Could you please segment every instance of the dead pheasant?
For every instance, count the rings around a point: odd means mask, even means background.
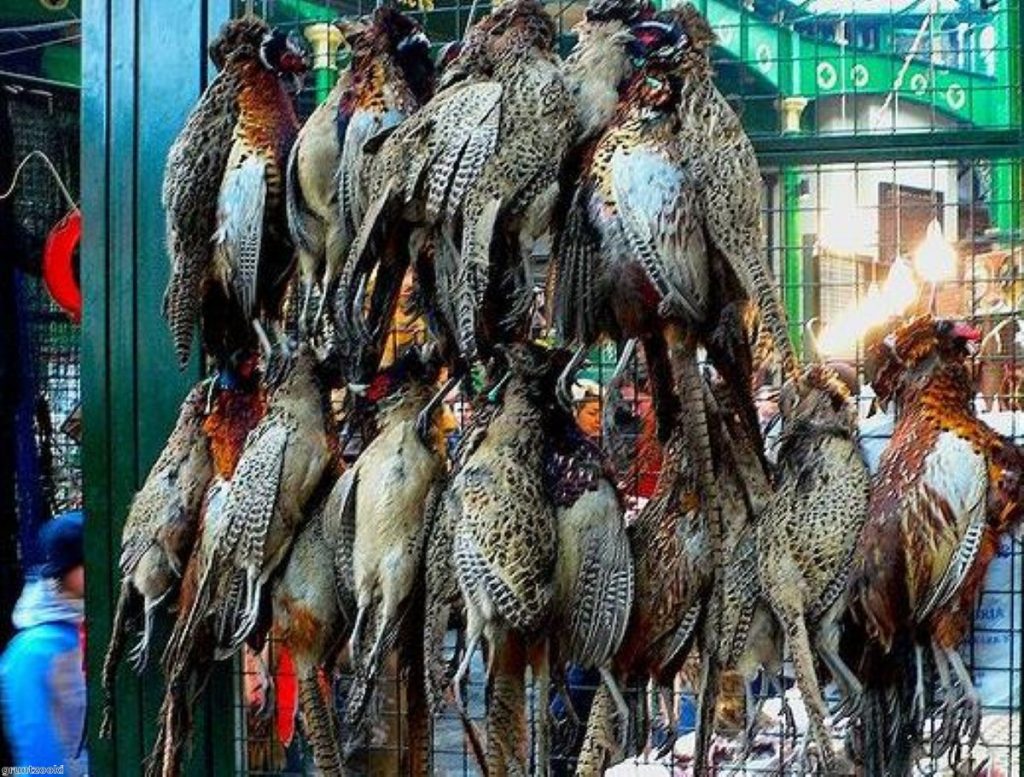
[[[122,552],[119,566],[122,580],[111,637],[103,665],[104,713],[101,730],[106,737],[111,733],[113,693],[116,669],[121,657],[132,611],[138,607],[138,596],[142,598],[143,630],[138,644],[128,658],[139,672],[147,663],[156,610],[177,588],[192,550],[199,522],[203,496],[214,472],[209,445],[203,426],[211,386],[204,380],[191,390],[182,404],[177,421],[161,453],[133,501],[122,531]]]
[[[778,445],[778,466],[772,499],[757,524],[756,535],[758,576],[762,595],[780,622],[795,669],[797,684],[811,720],[801,755],[806,763],[808,742],[815,741],[825,770],[833,774],[837,768],[826,723],[827,710],[816,671],[815,658],[820,658],[844,693],[847,710],[856,711],[861,686],[839,655],[840,621],[846,609],[846,585],[853,553],[867,516],[870,478],[858,444],[856,403],[841,380],[828,368],[816,364],[804,371],[798,382],[784,385],[781,400],[785,421]]]
[[[283,33],[271,31],[264,21],[248,16],[229,22],[211,47],[211,56],[221,68],[193,110],[169,152],[163,185],[163,202],[167,215],[167,242],[173,268],[164,297],[164,315],[171,330],[179,362],[184,366],[190,352],[194,326],[201,317],[204,345],[222,367],[231,366],[254,346],[251,322],[260,315],[276,321],[294,261],[286,219],[284,181],[285,163],[298,129],[297,117],[282,81],[306,71],[304,58]]]
[[[293,657],[299,688],[299,702],[317,768],[326,774],[343,774],[340,726],[331,695],[325,698],[325,685],[328,692],[335,660],[351,631],[355,616],[355,603],[350,580],[342,579],[335,571],[335,557],[351,556],[352,535],[325,517],[326,510],[336,508],[327,497],[335,480],[332,472],[320,488],[322,494],[311,510],[311,517],[296,537],[280,577],[274,582],[272,595],[273,619],[272,633]]]
[[[438,370],[429,353],[413,347],[376,379],[367,392],[378,407],[378,432],[348,472],[344,499],[337,507],[340,513],[328,517],[329,522],[342,521],[354,527],[350,574],[358,611],[350,642],[350,656],[358,672],[348,699],[348,723],[355,729],[362,723],[383,662],[395,643],[421,577],[426,524],[426,507],[436,500],[435,492],[442,487],[443,458],[418,437],[415,421],[436,390]],[[374,633],[371,646],[367,649],[364,632],[370,623]]]
[[[897,404],[897,421],[871,490],[869,515],[855,552],[849,587],[849,645],[856,660],[851,663],[864,686],[862,711],[864,771],[868,775],[908,775],[922,744],[928,669],[923,653],[930,650],[941,688],[940,727],[930,743],[933,758],[949,752],[954,761],[961,745],[973,746],[979,733],[981,706],[969,672],[957,649],[966,635],[985,574],[1002,535],[1019,527],[1022,513],[1021,481],[1024,458],[1022,450],[977,419],[972,406],[974,393],[966,360],[981,333],[964,323],[920,316],[902,325],[869,350],[868,374],[880,402]]]
[[[301,130],[288,161],[288,216],[292,237],[299,252],[299,264],[305,288],[306,309],[313,285],[319,284],[324,301],[331,301],[330,291],[365,210],[367,193],[363,181],[366,156],[363,148],[369,139],[392,128],[426,102],[433,92],[433,64],[429,55],[430,43],[417,21],[386,5],[376,9],[368,24],[356,22],[341,25],[353,53],[350,64],[324,102],[318,106]]]
[[[524,275],[535,239],[547,228],[560,165],[574,129],[572,104],[554,50],[554,24],[536,0],[515,0],[503,4],[478,23],[487,30],[486,55],[492,74],[459,82],[437,94],[428,106],[400,125],[382,144],[371,165],[370,206],[346,263],[339,289],[339,327],[352,352],[363,354],[353,366],[353,379],[363,383],[376,367],[380,345],[406,266],[425,244],[432,246],[433,305],[464,362],[477,357],[478,341],[488,344],[516,338],[532,298],[532,285]],[[368,304],[363,301],[368,278],[375,270],[376,278]]]

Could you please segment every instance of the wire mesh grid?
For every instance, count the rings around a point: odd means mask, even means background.
[[[1019,94],[1015,89],[1020,57],[1019,3],[911,2],[884,0],[870,3],[697,0],[719,37],[716,59],[719,85],[734,101],[754,142],[784,137],[848,136],[849,149],[868,148],[876,162],[817,164],[812,153],[794,155],[791,165],[763,167],[764,224],[769,254],[803,359],[849,364],[858,376],[862,444],[873,467],[892,430],[892,418],[878,411],[871,389],[863,383],[862,335],[871,322],[927,300],[940,315],[971,319],[987,336],[973,364],[979,414],[1001,432],[1024,442],[1024,392],[1022,303],[1021,172],[1019,161],[958,154],[919,161],[892,161],[885,146],[869,145],[878,136],[959,131],[966,146],[978,132],[1020,128]],[[984,704],[981,741],[954,766],[936,759],[919,762],[922,774],[1021,774],[1021,686],[1024,555],[1019,540],[1005,537],[983,588],[971,632],[961,648]],[[635,517],[653,491],[660,465],[642,360],[634,358],[618,383],[608,381],[620,354],[611,343],[593,349],[578,382],[577,417],[611,455],[630,517]],[[778,683],[759,675],[749,686],[736,674],[726,677],[717,716],[714,754],[720,774],[776,774],[794,771],[807,717],[788,662]],[[303,721],[291,690],[289,660],[273,638],[259,661],[247,655],[237,672],[239,694],[235,717],[239,774],[296,774],[314,770]],[[691,768],[697,672],[692,656],[668,698],[641,687],[634,702],[651,721],[645,757],[629,759],[611,773],[686,774]],[[376,729],[360,764],[367,773],[401,773],[410,744],[402,674],[393,658],[381,686]],[[590,701],[599,681],[594,674],[571,669],[567,683],[570,702],[557,693],[545,705],[553,723],[552,774],[572,774]],[[307,32],[310,24],[372,11],[371,3],[266,1],[254,8],[277,25]],[[458,716],[450,709],[436,721],[430,734],[432,771],[445,775],[478,773]],[[469,2],[440,2],[421,15],[436,47],[461,35],[470,13]],[[470,718],[483,724],[486,670],[478,656],[463,692]],[[385,359],[425,336],[422,322],[406,316],[394,330]],[[342,714],[350,678],[342,651],[338,670],[322,677]],[[583,3],[552,3],[566,50]],[[464,397],[448,397],[449,437],[452,446],[472,411]],[[776,397],[767,375],[757,404],[771,446]],[[756,736],[744,742],[744,721],[751,693],[762,698]],[[309,83],[298,98],[305,114],[325,95],[325,83]],[[534,335],[547,336],[540,282]],[[837,748],[843,747],[846,731],[841,725],[832,730]],[[530,695],[531,722],[537,719],[540,701]],[[546,257],[538,254],[536,276],[543,279]],[[833,708],[840,697],[831,685],[825,693]],[[446,643],[453,656],[457,649],[454,631]],[[475,15],[487,13],[490,4],[479,3]]]
[[[24,389],[34,392],[34,424],[46,510],[51,513],[82,507],[82,487],[78,410],[80,399],[80,347],[78,326],[54,303],[41,278],[42,253],[47,234],[67,212],[68,206],[50,172],[40,164],[26,166],[13,193],[13,211],[17,222],[18,308],[22,341],[21,365]],[[36,149],[47,153],[71,191],[78,190],[78,97],[5,85],[13,139],[12,158],[17,162]]]

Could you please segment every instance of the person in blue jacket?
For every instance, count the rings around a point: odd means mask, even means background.
[[[86,755],[82,746],[86,707],[86,686],[83,666],[82,633],[84,616],[83,519],[82,512],[61,514],[45,524],[40,535],[46,561],[39,578],[27,582],[11,618],[18,631],[0,658],[0,706],[5,730],[17,767],[63,767],[63,775],[84,775],[88,772]]]

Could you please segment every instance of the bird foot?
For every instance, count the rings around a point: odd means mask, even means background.
[[[949,723],[948,732],[949,740],[947,744],[951,746],[958,746],[964,744],[971,750],[977,742],[980,734],[981,722],[981,700],[975,691],[967,691],[960,696],[952,706],[950,713],[946,719]]]
[[[844,721],[856,718],[860,715],[862,703],[861,694],[846,694],[842,698],[832,714],[832,718],[833,724],[838,724]]]
[[[143,634],[139,641],[129,654],[127,658],[129,665],[137,674],[141,674],[148,662],[148,634]]]

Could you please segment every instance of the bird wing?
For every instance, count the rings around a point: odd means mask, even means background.
[[[201,283],[213,258],[210,239],[216,227],[217,200],[219,187],[232,149],[232,134],[238,117],[237,78],[223,71],[215,77],[201,97],[169,151],[164,173],[162,200],[166,215],[166,241],[172,269],[164,295],[162,313],[171,331],[179,364],[184,365],[188,359],[198,312]]]
[[[684,315],[694,321],[703,321],[707,313],[709,285],[705,240],[693,183],[684,168],[649,145],[627,149],[621,148],[614,153],[609,166],[613,196],[627,247],[643,267],[661,297],[663,312]]]
[[[286,169],[286,209],[290,235],[296,246],[307,253],[316,254],[321,253],[323,240],[315,238],[311,233],[310,224],[314,221],[315,217],[305,206],[304,198],[298,174],[298,156],[300,148],[300,141],[293,145],[288,157]]]
[[[951,523],[939,529],[954,533],[955,540],[944,571],[915,610],[915,617],[918,623],[923,622],[931,613],[947,604],[957,593],[971,569],[981,547],[986,528],[988,483],[988,467],[986,458],[975,450],[969,441],[950,431],[940,434],[925,461],[924,472],[918,487],[925,499],[936,513],[944,515]],[[942,559],[942,542],[936,545],[937,559]]]
[[[255,315],[258,275],[261,252],[267,191],[266,180],[267,162],[254,154],[247,154],[241,143],[236,143],[229,169],[225,174],[219,195],[217,229],[215,240],[218,255],[225,266],[225,271],[246,318],[251,318]]]
[[[354,596],[355,586],[353,572],[353,553],[355,533],[355,519],[356,489],[358,481],[357,467],[351,467],[342,474],[332,489],[324,509],[324,530],[335,549],[333,560],[336,585],[339,591],[352,592]]]
[[[405,113],[393,109],[380,111],[355,110],[346,124],[338,172],[338,202],[343,245],[350,245],[361,222],[366,208],[365,173],[367,142],[399,125],[406,117]]]
[[[210,562],[210,569],[215,575],[218,594],[214,600],[216,627],[220,655],[227,655],[237,650],[256,622],[264,576],[265,543],[278,501],[286,452],[291,435],[288,425],[280,422],[264,423],[254,430],[248,439],[225,499],[222,521]]]
[[[589,521],[581,533],[579,547],[580,567],[572,600],[571,621],[573,651],[572,660],[582,666],[604,666],[617,649],[623,638],[631,610],[634,590],[632,556],[620,510],[612,490],[613,505],[604,504],[604,519]],[[587,494],[580,501],[591,503],[595,494]],[[580,504],[585,509],[595,509],[587,504]]]
[[[421,199],[426,203],[427,220],[436,221],[443,215],[450,215],[456,212],[470,183],[477,178],[493,151],[497,140],[503,86],[495,81],[474,82],[446,92],[427,105],[400,128],[389,141],[391,153],[397,154],[405,172],[405,190],[410,198]]]

